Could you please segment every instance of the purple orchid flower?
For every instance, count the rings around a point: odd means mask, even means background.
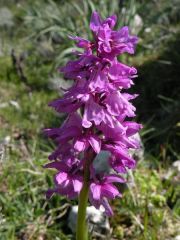
[[[67,196],[69,199],[79,196],[84,187],[89,186],[89,202],[97,208],[103,206],[107,215],[111,216],[113,213],[108,201],[122,195],[112,183],[124,184],[124,179],[118,175],[128,172],[126,170],[135,168],[136,164],[135,160],[129,155],[129,150],[139,148],[139,143],[131,137],[138,132],[143,126],[129,119],[134,118],[136,109],[131,101],[138,96],[126,93],[126,91],[134,84],[133,80],[137,77],[137,70],[118,61],[117,56],[125,52],[133,55],[137,42],[137,37],[130,35],[128,27],[123,27],[116,31],[113,29],[117,20],[117,16],[113,15],[104,20],[100,17],[98,13],[94,12],[91,17],[90,26],[93,36],[93,41],[76,36],[70,36],[70,39],[74,40],[79,48],[83,48],[84,52],[76,52],[76,60],[70,61],[65,66],[60,68],[66,79],[70,79],[74,81],[73,86],[65,90],[62,98],[52,101],[49,105],[59,112],[68,114],[67,118],[62,126],[58,128],[46,129],[45,133],[56,142],[57,146],[54,152],[50,154],[49,159],[51,162],[44,167],[55,168],[57,172],[54,179],[55,188],[49,190],[47,194],[49,197],[55,193]],[[93,167],[93,162],[96,156],[101,151],[107,151],[109,154],[109,166],[118,174],[98,173]]]
[[[65,160],[60,162],[58,161],[53,162],[49,163],[44,166],[46,168],[54,168],[59,171],[58,172],[55,176],[54,181],[56,186],[54,189],[50,189],[50,191],[48,191],[48,197],[50,197],[54,194],[52,193],[57,193],[62,195],[66,195],[67,197],[71,199],[77,197],[77,196],[81,189],[83,184],[83,178],[79,168],[80,162],[78,159],[74,158],[68,158]]]
[[[119,176],[112,174],[111,174],[107,176],[102,176],[102,174],[98,176],[99,175],[94,176],[95,174],[93,173],[93,179],[91,183],[90,184],[90,190],[89,197],[91,204],[98,208],[102,205],[104,207],[105,211],[105,212],[108,216],[112,216],[113,214],[112,210],[108,202],[108,200],[114,199],[118,196],[119,197],[123,196],[122,195],[118,190],[112,183],[114,182],[119,183],[124,183],[125,181],[124,179]]]

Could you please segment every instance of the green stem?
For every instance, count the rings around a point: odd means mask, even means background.
[[[86,210],[88,201],[89,187],[89,180],[90,170],[89,170],[91,162],[94,156],[94,153],[90,151],[85,154],[85,158],[84,173],[83,186],[79,196],[78,215],[77,219],[76,236],[76,240],[88,240],[88,229],[86,221]]]
[[[78,212],[77,224],[76,235],[76,240],[88,240],[88,228],[86,222],[86,210],[88,201],[88,197],[89,187],[87,183],[88,182],[84,182],[83,188],[82,189],[80,193],[79,199]]]

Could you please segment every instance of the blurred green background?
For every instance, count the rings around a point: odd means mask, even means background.
[[[98,10],[103,17],[116,13],[118,17],[117,28],[124,25],[130,26],[132,33],[139,35],[139,43],[135,56],[124,55],[120,60],[125,63],[136,66],[138,70],[138,76],[132,91],[141,94],[135,102],[137,109],[137,120],[145,125],[141,135],[144,147],[144,157],[139,159],[137,168],[133,173],[136,184],[125,190],[123,200],[117,200],[112,203],[115,215],[110,221],[112,229],[112,239],[144,240],[178,240],[180,225],[180,161],[180,137],[180,86],[179,82],[180,70],[180,0],[157,0],[152,1],[142,0],[93,0],[53,0],[0,0],[0,7],[0,157],[0,240],[38,240],[53,239],[57,240],[74,239],[67,227],[67,214],[69,210],[69,203],[65,198],[58,196],[53,197],[50,201],[46,201],[44,193],[48,187],[52,186],[52,172],[42,169],[42,165],[47,161],[47,157],[54,147],[53,143],[42,135],[42,129],[46,127],[59,126],[64,116],[57,116],[47,105],[49,101],[57,97],[59,86],[67,87],[69,83],[63,79],[63,76],[57,73],[57,67],[63,65],[72,57],[71,52],[75,47],[73,42],[68,39],[67,35],[72,34],[91,38],[89,27],[90,16],[93,10]]]

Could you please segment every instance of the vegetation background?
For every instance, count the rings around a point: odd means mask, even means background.
[[[46,105],[49,101],[57,97],[59,86],[65,87],[69,85],[57,71],[57,67],[65,64],[70,57],[71,50],[75,48],[74,43],[67,38],[68,33],[91,38],[89,27],[90,16],[93,10],[99,11],[103,17],[116,13],[118,17],[118,26],[129,25],[132,31],[141,38],[135,56],[124,56],[121,60],[126,63],[134,65],[138,68],[139,76],[132,92],[139,92],[140,96],[136,101],[138,115],[137,120],[145,125],[141,135],[144,147],[144,153],[139,158],[137,169],[133,172],[134,184],[125,190],[123,200],[117,200],[112,203],[116,215],[110,220],[112,231],[111,239],[146,240],[178,240],[180,236],[180,171],[180,131],[180,86],[179,82],[180,70],[180,0],[155,0],[151,1],[141,0],[85,0],[33,0],[0,0],[0,6],[0,157],[0,240],[43,240],[47,239],[63,240],[74,239],[73,235],[67,227],[67,216],[69,209],[69,202],[65,198],[58,196],[53,197],[50,201],[46,201],[44,193],[48,187],[52,186],[52,172],[43,170],[42,165],[47,162],[47,157],[53,148],[53,143],[42,135],[42,129],[46,127],[59,126],[64,116],[58,116]]]

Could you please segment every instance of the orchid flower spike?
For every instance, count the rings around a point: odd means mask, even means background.
[[[85,187],[89,189],[88,193],[89,202],[97,208],[104,207],[104,211],[108,216],[112,216],[113,212],[108,201],[122,195],[113,183],[123,184],[124,180],[121,175],[127,172],[127,169],[133,169],[136,164],[135,160],[129,155],[129,149],[134,149],[139,147],[139,143],[132,138],[143,126],[129,119],[136,117],[136,109],[131,101],[138,96],[135,94],[128,94],[126,91],[134,84],[134,80],[137,75],[137,71],[134,67],[125,65],[124,63],[119,62],[117,57],[123,53],[134,54],[136,45],[138,40],[136,36],[131,35],[127,26],[121,28],[117,30],[113,29],[117,20],[117,16],[113,15],[104,20],[100,16],[97,12],[93,12],[90,22],[90,27],[93,37],[92,41],[76,36],[69,37],[76,42],[76,46],[85,50],[81,53],[76,54],[76,59],[68,62],[65,66],[60,68],[66,79],[70,79],[74,81],[73,86],[65,90],[62,98],[52,101],[49,105],[60,113],[66,113],[67,117],[61,127],[57,128],[45,129],[47,136],[53,139],[57,145],[55,151],[49,156],[50,162],[44,167],[56,169],[56,174],[54,178],[55,188],[47,190],[50,198],[54,193],[63,195],[71,199],[79,196],[80,200]],[[108,162],[111,169],[110,174],[106,172],[98,173],[93,166],[94,157],[102,151],[109,151],[109,157]]]

